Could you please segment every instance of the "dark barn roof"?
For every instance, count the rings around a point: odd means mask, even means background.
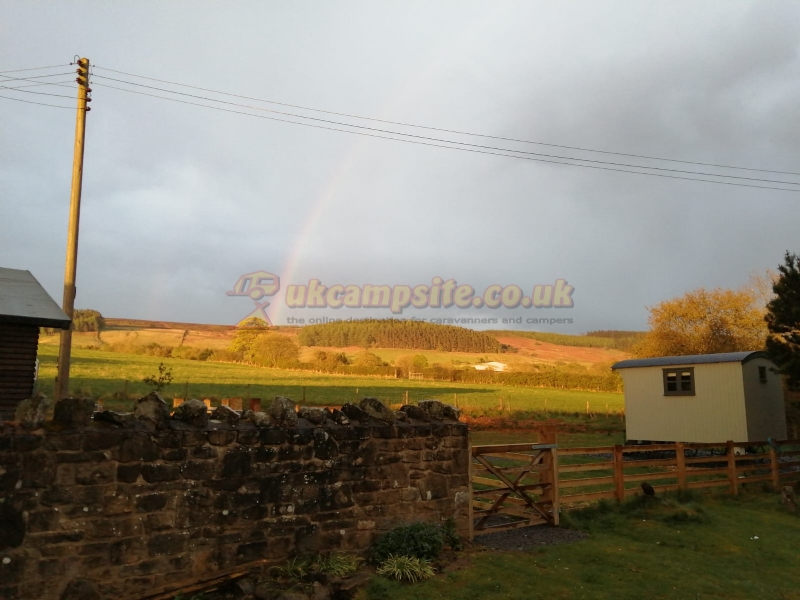
[[[29,325],[66,329],[70,327],[70,320],[29,271],[4,268],[0,268],[0,323],[10,324]]]
[[[657,357],[653,358],[624,360],[613,365],[612,369],[634,368],[639,367],[670,366],[704,364],[724,363],[735,362],[743,363],[755,358],[769,358],[765,352],[757,351],[748,351],[746,352],[739,352],[696,355]]]

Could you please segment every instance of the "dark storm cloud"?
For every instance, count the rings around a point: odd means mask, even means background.
[[[107,315],[230,323],[249,310],[247,300],[224,297],[240,274],[259,269],[275,270],[299,283],[316,276],[329,283],[423,283],[436,274],[479,286],[495,283],[530,285],[565,277],[576,287],[573,330],[645,327],[646,306],[699,286],[738,287],[751,271],[777,265],[786,249],[798,250],[799,195],[599,171],[416,146],[304,128],[126,94],[102,86],[118,84],[97,77],[88,129],[77,305],[97,307]],[[84,14],[69,2],[51,6],[9,2],[0,29],[0,70],[68,62],[76,51],[91,57],[95,64],[252,96],[388,119],[573,146],[799,172],[800,6],[789,2],[631,3],[627,2],[537,3],[250,3],[234,9],[211,3],[99,5]],[[5,101],[6,118],[0,121],[0,265],[32,270],[55,297],[60,297],[72,155],[73,113]],[[619,162],[635,159],[459,136],[460,141]],[[669,168],[701,168],[675,163],[636,161]],[[727,171],[742,176],[781,178],[757,172]],[[440,138],[442,133],[404,130]]]

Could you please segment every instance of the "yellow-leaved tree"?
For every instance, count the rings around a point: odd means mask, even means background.
[[[258,337],[269,332],[268,324],[262,319],[256,317],[252,317],[242,321],[237,325],[236,332],[230,346],[230,351],[235,353],[244,358],[250,351],[252,345]]]
[[[707,290],[702,288],[689,292],[681,297],[668,300],[649,308],[650,314],[649,320],[650,330],[634,350],[635,355],[642,357],[673,356],[759,350],[764,350],[767,333],[764,304],[752,288],[738,290],[720,289]]]
[[[299,346],[287,336],[271,332],[267,323],[261,319],[253,317],[239,323],[229,349],[238,359],[247,362],[269,367],[290,367],[299,361]]]

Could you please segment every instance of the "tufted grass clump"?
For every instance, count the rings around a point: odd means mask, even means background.
[[[433,568],[428,560],[410,556],[399,556],[389,555],[380,565],[376,571],[377,574],[387,578],[412,583],[432,578],[435,574]]]
[[[296,557],[279,566],[273,566],[269,572],[272,577],[280,580],[297,582],[302,581],[312,570],[312,562],[307,558]]]
[[[340,552],[332,552],[327,554],[316,556],[311,565],[311,570],[317,572],[338,577],[346,577],[355,573],[363,559],[356,556]]]
[[[348,577],[357,571],[363,559],[359,557],[341,552],[331,552],[326,554],[319,554],[315,556],[297,556],[281,565],[272,567],[269,572],[272,577],[281,581],[298,583],[306,581],[310,577],[318,573],[339,577]]]
[[[704,525],[712,522],[712,517],[703,505],[708,499],[692,490],[661,494],[655,498],[643,495],[632,496],[619,503],[608,500],[602,500],[592,505],[563,514],[561,524],[566,527],[589,531],[612,531],[625,530],[631,522],[640,522],[655,521],[670,526]]]

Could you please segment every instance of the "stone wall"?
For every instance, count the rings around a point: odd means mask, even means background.
[[[53,422],[6,424],[0,434],[0,598],[48,599],[139,598],[182,581],[210,576],[235,566],[263,559],[281,561],[294,554],[339,550],[363,552],[380,533],[398,524],[417,520],[434,521],[454,517],[458,528],[466,534],[469,498],[467,429],[452,408],[433,401],[393,412],[372,398],[339,410],[303,409],[296,413],[291,402],[277,397],[267,413],[236,412],[222,406],[209,415],[202,402],[188,401],[172,415],[155,394],[138,400],[134,414],[93,413],[93,403],[74,399],[57,403]]]

